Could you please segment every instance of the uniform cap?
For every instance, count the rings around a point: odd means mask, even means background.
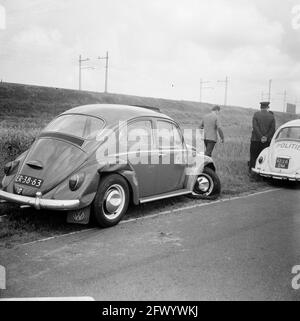
[[[268,108],[270,106],[270,102],[262,102],[260,103],[261,107],[262,108]]]

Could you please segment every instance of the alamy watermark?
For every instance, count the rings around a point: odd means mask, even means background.
[[[6,288],[6,271],[4,267],[0,265],[0,290],[5,290]]]
[[[165,123],[165,128],[151,128],[150,123],[145,126],[139,126],[140,124],[131,124],[124,123],[119,123],[118,129],[105,129],[97,135],[96,140],[101,143],[96,154],[96,158],[99,164],[127,164],[138,165],[136,164],[147,165],[168,165],[173,164],[177,165],[184,164],[189,164],[191,172],[186,175],[193,175],[193,171],[204,163],[204,154],[198,152],[204,150],[203,132],[199,129],[184,129],[181,133],[176,126],[170,123]],[[186,148],[187,145],[191,147]]]
[[[292,26],[292,28],[296,30],[300,29],[300,3],[299,5],[295,5],[292,9],[291,12],[293,17],[291,22]]]
[[[300,265],[299,265],[292,267],[292,274],[295,275],[292,280],[292,288],[295,290],[300,290]]]
[[[0,30],[2,30],[6,29],[6,10],[4,6],[0,4]]]

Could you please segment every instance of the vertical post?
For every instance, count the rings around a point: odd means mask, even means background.
[[[79,91],[83,90],[82,89],[82,69],[93,69],[93,67],[85,67],[81,65],[83,64],[81,63],[86,62],[90,60],[89,58],[83,59],[82,60],[82,55],[80,55],[79,58]]]
[[[106,67],[105,82],[105,93],[109,92],[108,91],[108,76],[109,60],[109,55],[107,51],[106,53]]]
[[[229,78],[227,75],[224,82],[224,80],[219,80],[216,82],[221,83],[225,83],[225,93],[224,102],[224,106],[227,106],[228,90]]]
[[[81,91],[81,77],[82,65],[81,67],[82,61],[82,57],[80,54],[79,59],[79,91]]]
[[[269,90],[268,97],[268,101],[271,102],[271,95],[272,83],[272,79],[270,79],[269,82]]]
[[[108,91],[108,79],[109,63],[109,54],[110,53],[106,52],[106,56],[104,57],[98,57],[99,60],[105,59],[106,60],[105,75],[105,88],[104,92],[107,93]]]
[[[286,108],[287,94],[287,90],[285,90],[284,93],[284,97],[283,108],[283,112],[286,112]]]
[[[200,103],[202,103],[202,96],[203,82],[202,77],[200,80]]]
[[[227,102],[228,92],[228,84],[229,80],[227,75],[226,77],[225,82],[225,95],[224,106],[227,106]]]

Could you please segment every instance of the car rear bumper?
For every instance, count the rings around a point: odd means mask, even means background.
[[[12,203],[16,203],[21,205],[25,205],[33,207],[38,210],[42,209],[57,210],[71,210],[78,209],[80,202],[79,200],[60,200],[44,199],[43,200],[41,196],[31,197],[23,196],[10,193],[0,190],[0,200],[6,201]]]
[[[264,177],[272,178],[274,179],[285,180],[296,181],[300,181],[300,175],[293,174],[295,175],[289,174],[284,174],[269,172],[264,171],[255,169],[252,169],[252,171]]]

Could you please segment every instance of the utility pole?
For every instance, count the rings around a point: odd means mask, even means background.
[[[228,90],[229,81],[229,77],[227,75],[224,82],[224,80],[219,80],[218,83],[224,83],[225,85],[225,95],[224,102],[224,106],[227,106]]]
[[[283,90],[285,91],[282,93],[280,93],[278,94],[283,96],[283,112],[286,112],[286,108],[287,98],[287,90]]]
[[[286,112],[286,108],[287,98],[287,92],[285,89],[283,96],[284,96],[283,101],[283,112]]]
[[[295,97],[296,113],[297,115],[297,106],[299,102],[298,99],[298,97]]]
[[[268,101],[271,102],[271,97],[272,83],[272,79],[270,79],[269,82],[269,88]]]
[[[109,92],[108,91],[108,79],[109,63],[109,54],[110,53],[106,52],[106,56],[104,57],[98,57],[99,60],[105,59],[106,61],[106,65],[105,70],[106,68],[105,77],[105,93]]]
[[[202,103],[202,95],[203,89],[211,89],[211,87],[203,87],[204,84],[210,83],[210,81],[203,81],[202,77],[200,80],[200,103]]]
[[[87,67],[82,67],[82,63],[90,60],[89,58],[83,59],[82,60],[82,55],[80,55],[79,58],[79,89],[81,92],[82,88],[82,69],[87,69]]]

